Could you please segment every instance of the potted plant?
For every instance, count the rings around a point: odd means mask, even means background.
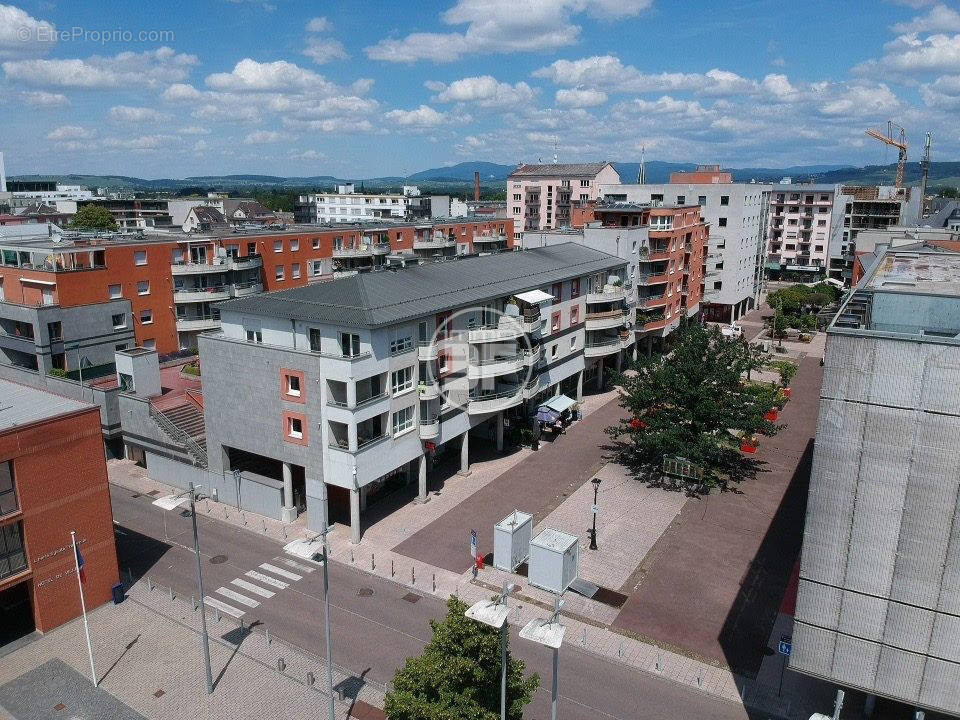
[[[744,435],[741,437],[740,448],[741,452],[752,454],[756,453],[758,445],[755,436],[748,435]]]

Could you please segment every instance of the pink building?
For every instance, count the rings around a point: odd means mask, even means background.
[[[514,240],[521,240],[523,232],[567,227],[571,225],[571,206],[573,202],[595,200],[600,196],[599,187],[603,184],[619,184],[622,180],[613,165],[608,162],[577,164],[521,164],[508,176],[506,194],[509,213],[514,218]]]

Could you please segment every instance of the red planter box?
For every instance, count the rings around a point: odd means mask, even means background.
[[[764,419],[771,423],[775,423],[778,419],[779,413],[777,409],[772,409],[764,414]]]
[[[750,444],[746,442],[742,442],[740,446],[741,452],[752,454],[756,453],[757,449],[757,445],[753,444]]]

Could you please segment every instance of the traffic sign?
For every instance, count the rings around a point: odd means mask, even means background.
[[[782,635],[778,644],[778,653],[787,656],[791,656],[792,646],[792,636],[788,635]]]
[[[600,506],[595,504],[593,505],[592,506],[592,512],[595,513],[599,513],[600,511]]]

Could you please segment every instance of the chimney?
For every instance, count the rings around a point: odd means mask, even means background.
[[[6,192],[7,188],[4,161],[4,157],[2,152],[0,152],[0,192]]]
[[[481,198],[480,181],[480,175],[479,171],[475,171],[474,176],[474,201],[479,202]],[[0,170],[2,170],[2,155],[0,155]]]

